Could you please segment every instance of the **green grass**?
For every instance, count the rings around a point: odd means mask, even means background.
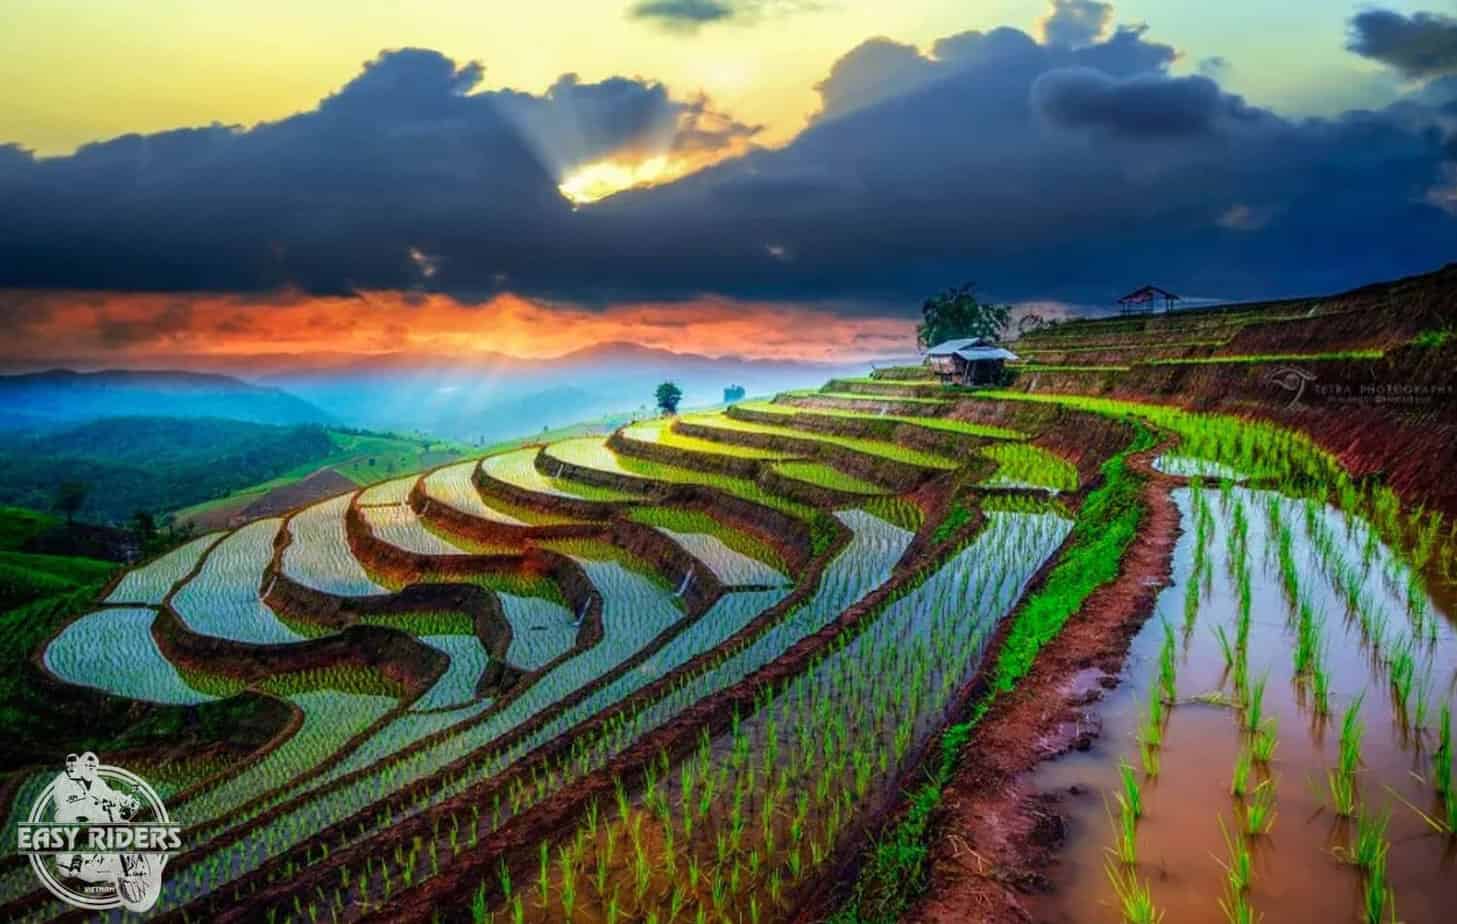
[[[1061,555],[1042,587],[1027,598],[1014,616],[1012,626],[991,673],[990,691],[976,706],[967,721],[949,727],[942,736],[939,759],[932,758],[927,768],[930,779],[911,793],[906,814],[874,844],[846,903],[829,920],[834,924],[888,924],[898,920],[926,884],[928,847],[932,818],[972,732],[1000,694],[1010,690],[1028,673],[1040,649],[1053,639],[1094,590],[1116,578],[1121,561],[1145,513],[1140,498],[1142,480],[1126,466],[1126,455],[1152,447],[1155,438],[1140,426],[1131,445],[1103,465],[1104,482],[1088,495]]]
[[[1224,355],[1218,356],[1187,358],[1164,358],[1149,360],[1139,365],[1182,365],[1245,364],[1275,362],[1309,362],[1363,359],[1379,359],[1384,357],[1385,351],[1377,349],[1360,349],[1356,350],[1303,354],[1291,353]]]
[[[1088,344],[1082,340],[1073,341],[1084,345],[1066,347],[1050,346],[1038,346],[1022,349],[1019,355],[1028,356],[1039,353],[1076,353],[1111,352],[1131,350],[1218,347],[1229,343],[1228,339],[1207,340],[1158,341],[1152,342],[1126,342],[1099,344]]]
[[[950,470],[960,467],[957,461],[940,455],[885,441],[853,437],[848,437],[789,427],[747,421],[719,414],[715,415],[698,415],[682,418],[685,422],[727,431],[758,434],[814,441],[877,457],[927,468]]]
[[[1022,363],[1009,363],[1007,368],[1021,372],[1062,372],[1081,373],[1126,372],[1131,370],[1132,366],[1114,364],[1084,365]]]
[[[624,438],[646,443],[654,443],[690,452],[724,455],[757,460],[775,460],[793,457],[792,453],[724,443],[678,433],[671,428],[672,420],[660,419],[632,425],[623,431]]]
[[[915,533],[919,530],[924,520],[924,513],[917,504],[899,497],[885,496],[867,499],[861,506],[868,512],[909,532]]]
[[[636,507],[630,511],[629,518],[638,523],[681,533],[700,533],[714,536],[735,551],[764,563],[784,574],[790,573],[790,569],[773,547],[751,535],[727,526],[708,514],[701,511],[667,507]]]
[[[1411,340],[1411,345],[1422,348],[1432,349],[1444,347],[1452,338],[1457,331],[1450,327],[1445,328],[1431,329],[1420,332]]]
[[[855,494],[878,495],[887,494],[886,489],[872,483],[841,472],[823,463],[804,461],[789,461],[775,464],[775,471],[787,477],[832,490]]]
[[[951,403],[949,399],[914,395],[874,395],[861,393],[839,392],[828,390],[809,390],[801,392],[785,392],[792,397],[809,397],[816,396],[841,400],[869,402],[876,401],[883,403],[888,399],[893,401],[934,406],[944,406]],[[879,384],[896,384],[882,382]]]
[[[1003,440],[1025,440],[1027,435],[1011,429],[947,418],[888,414],[821,407],[805,407],[756,401],[743,403],[739,406],[749,410],[785,416],[806,415],[852,419],[883,420],[971,436]],[[818,394],[814,396],[850,400],[860,400],[885,405],[886,399],[859,395]]]
[[[1025,442],[992,444],[979,449],[978,453],[998,464],[996,472],[983,483],[990,485],[1005,485],[1039,487],[1065,492],[1076,491],[1079,481],[1077,469],[1069,462],[1042,448]]]
[[[727,493],[780,511],[801,519],[812,519],[816,513],[814,508],[768,492],[752,480],[735,476],[683,467],[614,453],[605,444],[605,439],[600,438],[585,438],[554,444],[547,449],[548,457],[560,452],[562,459],[597,469],[673,484],[695,484],[719,489]]]
[[[0,507],[0,611],[12,609],[42,598],[67,593],[80,587],[104,582],[119,566],[112,562],[78,556],[35,554],[20,551],[25,543],[59,524],[59,518],[19,508]]]

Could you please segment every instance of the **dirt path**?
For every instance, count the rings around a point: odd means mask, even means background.
[[[1037,765],[1074,749],[1086,749],[1100,730],[1093,706],[1117,681],[1133,637],[1152,613],[1158,592],[1168,584],[1174,548],[1179,532],[1179,516],[1169,492],[1182,481],[1159,474],[1148,465],[1157,450],[1130,459],[1130,466],[1148,478],[1142,496],[1148,512],[1115,580],[1094,592],[1055,640],[1043,649],[1030,673],[1010,694],[1003,695],[977,728],[954,778],[945,790],[931,850],[929,890],[903,920],[908,923],[1029,922],[1020,895],[1047,887],[1042,872],[1063,839],[1063,824],[1054,798],[1032,788],[1027,776]]]

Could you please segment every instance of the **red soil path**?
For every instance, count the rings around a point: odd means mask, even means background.
[[[957,772],[945,790],[935,829],[939,834],[930,851],[930,887],[920,902],[902,920],[913,924],[1030,921],[1019,896],[1044,886],[1043,870],[1062,839],[1063,825],[1054,804],[1031,787],[1028,774],[1040,764],[1076,748],[1085,749],[1097,733],[1097,720],[1088,715],[1090,706],[1115,685],[1134,636],[1153,611],[1158,592],[1169,583],[1174,546],[1180,531],[1178,512],[1169,491],[1179,483],[1148,468],[1152,453],[1130,457],[1130,465],[1148,478],[1142,494],[1146,515],[1115,580],[1094,592],[1058,635],[1039,654],[1031,671],[1012,692],[1002,695],[974,732]]]

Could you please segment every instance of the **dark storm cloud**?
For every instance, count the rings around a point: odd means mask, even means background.
[[[752,153],[666,187],[623,194],[586,213],[589,228],[634,242],[657,258],[651,267],[635,264],[638,281],[665,291],[709,290],[759,296],[913,300],[956,279],[975,278],[993,296],[1098,303],[1138,280],[1230,297],[1325,291],[1438,266],[1457,253],[1457,222],[1445,211],[1449,136],[1439,109],[1414,100],[1386,110],[1297,122],[1248,104],[1207,77],[1173,77],[1168,70],[1178,53],[1135,26],[1079,49],[1042,44],[1014,29],[966,33],[938,41],[929,55],[879,38],[845,54],[821,86],[824,114],[786,148]],[[596,263],[600,285],[623,279],[610,263]],[[768,245],[795,258],[776,260]]]
[[[1433,12],[1418,12],[1409,16],[1389,10],[1373,9],[1358,13],[1351,19],[1348,49],[1360,55],[1386,64],[1408,78],[1418,79],[1457,72],[1457,18]]]
[[[666,29],[683,32],[692,32],[705,25],[733,20],[751,21],[774,15],[783,15],[818,8],[817,0],[640,0],[628,10],[631,18],[652,22]]]
[[[1114,15],[1113,4],[1091,0],[1052,0],[1053,10],[1042,23],[1043,34],[1049,44],[1074,47],[1089,44],[1099,38],[1111,23]]]
[[[754,132],[700,100],[677,100],[652,81],[615,79],[587,85],[569,74],[542,95],[474,92],[481,70],[427,51],[388,52],[315,110],[249,130],[218,126],[103,141],[66,158],[38,160],[9,147],[0,154],[0,286],[256,290],[292,285],[314,293],[417,286],[481,300],[506,289],[538,299],[590,305],[625,300],[683,300],[709,295],[815,301],[871,313],[970,278],[992,297],[1097,303],[1141,281],[1230,298],[1318,292],[1432,268],[1457,254],[1457,106],[1446,96],[1412,94],[1390,108],[1311,120],[1290,120],[1229,95],[1210,76],[1171,76],[1178,53],[1140,27],[1122,27],[1082,47],[1041,43],[1016,28],[962,33],[934,42],[929,53],[879,38],[847,52],[821,83],[822,112],[796,139],[778,150],[755,150],[670,184],[624,193],[574,212],[555,189],[564,166],[619,151],[684,150],[740,143]]]
[[[1042,73],[1031,87],[1033,105],[1048,122],[1065,128],[1100,132],[1127,139],[1164,139],[1212,133],[1226,122],[1251,122],[1273,117],[1249,108],[1240,98],[1223,93],[1213,80],[1203,76],[1172,78],[1160,75],[1143,75],[1119,80],[1092,68],[1065,68]]]
[[[405,49],[383,53],[314,110],[249,129],[220,125],[117,138],[84,146],[68,157],[38,159],[14,146],[0,147],[0,285],[140,289],[259,289],[293,284],[316,293],[346,293],[358,287],[404,287],[437,277],[421,268],[465,264],[486,279],[522,268],[563,236],[571,210],[556,188],[563,172],[594,158],[688,144],[701,151],[740,141],[755,131],[713,110],[706,99],[674,101],[662,84],[619,78],[589,84],[567,74],[541,98],[511,91],[473,93],[484,75],[480,63],[459,64],[433,50]]]

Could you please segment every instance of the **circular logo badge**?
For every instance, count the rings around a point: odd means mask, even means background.
[[[25,822],[17,830],[19,853],[26,854],[41,883],[60,900],[79,908],[99,911],[121,908],[135,913],[150,910],[160,895],[162,870],[170,856],[181,848],[180,827],[172,823],[158,794],[142,778],[120,767],[101,764],[95,753],[68,754],[64,768],[37,797]]]

